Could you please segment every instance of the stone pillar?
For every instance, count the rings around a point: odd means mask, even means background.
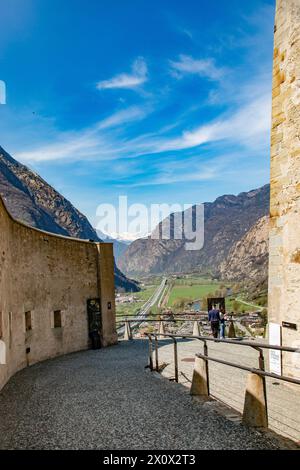
[[[111,345],[117,343],[116,323],[115,304],[115,294],[114,271],[113,243],[97,243],[98,265],[98,278],[99,294],[101,306],[102,332],[102,345],[105,346]]]
[[[193,328],[193,336],[201,336],[200,331],[200,326],[198,321],[194,321]]]
[[[235,326],[233,321],[231,319],[229,323],[228,334],[228,338],[236,338]]]
[[[243,416],[243,422],[249,426],[258,427],[268,427],[267,408],[265,389],[265,381],[264,377],[254,373],[250,373],[247,378],[247,382],[245,396]]]
[[[195,358],[195,362],[191,387],[190,394],[196,396],[209,396],[209,391],[208,372],[207,361],[197,356]]]
[[[164,335],[165,333],[165,328],[164,323],[165,322],[161,321],[159,323],[159,335]],[[165,337],[163,336],[159,336],[159,339],[164,339]]]
[[[296,347],[300,347],[300,303],[299,299],[300,289],[300,144],[299,140],[300,120],[300,0],[277,0],[275,27],[273,79],[272,125],[271,142],[271,186],[269,256],[269,321],[281,325],[283,321],[296,324],[297,330],[282,328],[282,344]],[[293,359],[293,354],[288,353],[283,355],[283,374],[300,377],[300,361]]]
[[[124,330],[124,340],[126,340],[127,341],[132,339],[132,334],[130,324],[128,321],[125,321]]]

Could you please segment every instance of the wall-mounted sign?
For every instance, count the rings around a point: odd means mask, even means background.
[[[294,330],[297,330],[297,324],[283,321],[282,323],[282,327],[287,328]]]
[[[279,350],[269,350],[269,356],[270,372],[275,374],[280,375],[282,374],[282,370],[281,351]],[[269,344],[272,345],[281,346],[281,328],[280,324],[270,323],[269,324]]]

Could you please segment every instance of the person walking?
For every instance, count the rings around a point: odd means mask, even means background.
[[[221,308],[220,311],[219,315],[220,317],[220,337],[221,339],[225,339],[225,324],[226,316],[223,308]]]
[[[220,312],[216,307],[216,305],[214,305],[214,307],[209,311],[208,315],[208,319],[211,325],[211,327],[212,333],[214,338],[218,338],[220,325]]]

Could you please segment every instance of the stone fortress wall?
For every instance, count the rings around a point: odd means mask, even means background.
[[[32,228],[16,221],[10,216],[0,197],[0,390],[9,379],[18,370],[34,363],[60,355],[89,348],[87,304],[88,299],[100,299],[102,324],[101,339],[102,346],[107,346],[117,342],[115,323],[114,265],[112,244],[97,243],[58,236]]]
[[[269,321],[281,327],[282,344],[294,347],[300,347],[300,200],[300,0],[277,0],[275,28],[273,83],[272,129],[271,140],[271,174],[270,239],[269,247],[270,251],[269,266]],[[285,353],[283,357],[283,373],[289,375],[300,377],[300,359],[298,354]]]

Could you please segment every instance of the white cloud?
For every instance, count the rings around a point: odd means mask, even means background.
[[[128,126],[146,117],[154,110],[151,105],[133,106],[114,113],[91,127],[71,132],[51,132],[51,139],[47,138],[38,148],[24,149],[15,156],[24,162],[30,162],[63,160],[77,161],[82,160],[93,160],[97,161],[131,159],[153,154],[182,151],[199,147],[203,145],[238,145],[250,150],[266,150],[268,145],[271,120],[271,90],[265,85],[270,80],[263,77],[259,85],[247,82],[237,89],[235,100],[231,100],[229,95],[228,111],[200,126],[188,129],[183,127],[183,122],[171,119],[159,129],[152,128],[148,133],[132,137],[132,133],[127,133]]]
[[[166,133],[153,133],[145,134],[133,139],[126,139],[120,134],[128,124],[144,118],[152,111],[148,107],[133,107],[120,111],[97,123],[90,128],[75,132],[58,134],[56,142],[44,145],[35,150],[17,153],[16,157],[23,161],[41,161],[65,159],[74,160],[85,160],[92,159],[103,160],[127,158],[136,158],[142,155],[185,150],[195,148],[205,144],[213,144],[221,142],[242,145],[251,149],[260,149],[268,143],[271,119],[271,95],[268,93],[258,97],[252,101],[251,99],[232,112],[222,115],[217,119],[204,125],[197,127],[193,130],[186,130],[176,137],[168,137]]]
[[[181,78],[184,74],[194,74],[208,79],[217,81],[221,79],[224,75],[226,69],[219,68],[215,65],[215,61],[211,58],[205,59],[194,59],[193,57],[185,55],[180,55],[178,61],[170,61],[171,71],[173,75],[177,78]]]
[[[113,114],[96,125],[96,129],[99,130],[116,127],[122,125],[120,124],[128,123],[142,119],[150,112],[150,107],[143,107],[133,106],[122,110]]]
[[[148,70],[147,65],[143,57],[138,57],[134,62],[132,66],[131,74],[123,73],[115,76],[110,79],[101,81],[97,83],[97,89],[101,90],[103,89],[107,89],[124,88],[133,89],[146,82],[148,78]]]
[[[242,105],[232,113],[227,113],[221,116],[216,120],[190,131],[184,131],[179,137],[170,139],[162,138],[157,140],[153,139],[148,151],[157,152],[173,151],[193,148],[205,144],[224,141],[245,145],[251,148],[259,147],[260,145],[265,143],[267,137],[270,130],[271,120],[271,94],[267,93],[257,98]]]
[[[151,107],[144,107],[132,106],[132,107],[119,111],[106,118],[89,128],[78,131],[59,133],[56,136],[56,141],[52,143],[55,137],[52,138],[52,142],[44,144],[33,150],[17,152],[15,154],[17,158],[24,162],[32,162],[51,161],[63,159],[75,160],[97,158],[102,159],[117,158],[116,148],[117,144],[114,140],[112,134],[114,129],[121,127],[123,128],[132,122],[144,119],[151,111]]]

